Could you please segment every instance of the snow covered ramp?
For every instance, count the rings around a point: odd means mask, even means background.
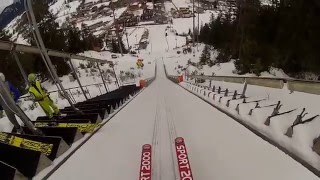
[[[170,149],[174,147],[173,136],[180,136],[184,138],[187,148],[194,179],[201,180],[210,180],[214,179],[225,180],[265,180],[276,179],[299,180],[303,179],[307,180],[318,179],[317,177],[297,162],[273,146],[263,140],[227,116],[193,95],[166,79],[162,65],[158,65],[158,76],[155,81],[129,104],[82,147],[49,178],[52,179],[117,179],[125,180],[138,179],[139,175],[141,148],[143,144],[153,144],[153,153],[157,152],[153,158],[153,179],[173,180],[178,177],[175,157]],[[176,130],[172,134],[172,128]],[[155,126],[156,118],[158,124]],[[152,143],[157,139],[156,144]]]

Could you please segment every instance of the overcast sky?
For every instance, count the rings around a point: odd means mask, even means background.
[[[0,0],[0,14],[3,10],[3,9],[13,3],[13,0]]]

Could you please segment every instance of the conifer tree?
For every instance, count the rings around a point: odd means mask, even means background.
[[[210,59],[211,57],[210,50],[208,45],[205,45],[204,49],[203,50],[201,55],[199,64],[201,65],[205,65],[210,63],[208,62],[212,60]]]

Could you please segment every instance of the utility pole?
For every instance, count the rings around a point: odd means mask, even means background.
[[[125,32],[127,41],[128,51],[130,48],[130,47],[128,39],[128,34],[127,29]]]
[[[115,66],[112,62],[112,66],[113,70],[115,76],[116,82],[119,88],[120,88],[120,84],[115,70]]]
[[[240,7],[239,22],[241,33],[241,38],[239,47],[238,58],[241,59],[242,53],[242,46],[244,39],[244,26],[242,22],[243,22],[243,17],[245,9],[243,9],[243,6],[247,5],[246,4],[246,0],[241,0]]]
[[[198,20],[198,26],[197,30],[198,28],[197,37],[197,43],[199,43],[199,39],[200,29],[200,18],[199,14],[200,4],[200,0],[198,0],[198,6],[197,10]]]
[[[193,0],[192,12],[193,20],[193,32],[192,30],[193,34],[192,38],[193,44],[193,48],[195,45],[195,31],[194,33],[195,27],[195,13],[194,12],[195,0]]]
[[[116,33],[118,41],[120,52],[123,57],[123,52],[120,38],[118,24],[116,21],[115,14],[115,8],[112,2],[111,1],[111,5],[110,6],[113,12],[113,16],[114,22],[113,22],[115,26],[116,30]]]
[[[101,77],[103,83],[106,90],[106,93],[108,93],[108,89],[103,76],[102,71],[98,62],[96,64],[99,71],[99,73]]]
[[[167,36],[166,35],[166,40],[168,48],[167,51],[169,51],[169,45]]]

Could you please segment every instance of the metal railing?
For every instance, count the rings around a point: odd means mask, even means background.
[[[88,95],[90,99],[108,92],[110,92],[117,89],[118,88],[113,88],[107,85],[107,90],[109,91],[106,91],[104,87],[104,83],[94,83],[96,84],[91,84],[82,86],[86,95]],[[80,86],[76,86],[76,87],[67,88],[65,89],[71,97],[71,99],[74,103],[81,102],[81,99],[78,98],[75,98],[76,95],[82,95],[83,93]],[[27,101],[31,98],[30,94],[25,94],[19,98],[20,100]],[[53,91],[48,91],[49,94],[59,93],[57,94],[60,96],[63,94],[59,91],[61,90],[51,90]],[[124,82],[123,81],[122,86],[125,86],[135,84],[135,81],[130,81],[128,82]],[[96,88],[94,89],[98,88],[98,94],[89,90],[91,89],[88,87],[92,87],[93,86]],[[109,85],[110,85],[113,83],[117,84],[117,81],[108,81]],[[78,99],[78,101],[76,100]],[[83,100],[85,100],[84,98]]]
[[[32,46],[17,44],[12,42],[6,41],[1,41],[0,39],[0,50],[3,50],[13,52],[20,52],[40,55],[41,54],[40,50],[36,47]],[[111,61],[89,57],[78,55],[73,54],[55,50],[47,49],[47,52],[49,56],[64,58],[60,60],[62,60],[66,59],[83,60],[96,63],[104,63],[113,64],[113,62]],[[101,96],[102,92],[106,92],[110,91],[110,89],[103,79],[103,83],[99,83],[82,86],[85,90],[87,95],[89,95],[91,99],[93,97],[90,93],[88,87],[93,86],[97,86]],[[111,81],[111,83],[117,83],[119,87],[120,86],[133,84],[135,83],[135,81],[127,82],[121,82],[121,84],[122,85],[118,84],[119,79],[114,81]],[[66,88],[66,90],[70,96],[73,96],[72,90],[79,89],[80,91],[81,87],[80,86],[76,86],[78,87]],[[27,99],[31,96],[27,95],[26,95],[21,97],[22,100]],[[59,93],[59,90],[53,90],[55,91],[51,91],[48,93]],[[75,102],[76,102],[74,96],[70,98]],[[107,85],[104,87],[107,89],[103,90],[105,88],[100,87],[105,84]],[[17,62],[19,62],[19,60],[17,57]]]
[[[189,75],[188,78],[197,79],[211,80],[218,81],[222,81],[226,82],[243,84],[245,83],[249,85],[254,85],[273,88],[281,89],[285,87],[285,86],[291,91],[295,91],[307,93],[320,95],[320,81],[314,81],[304,80],[285,78],[278,78],[256,77],[248,77],[226,76],[215,76],[195,75]]]
[[[106,87],[106,83],[101,71],[99,62],[100,63],[104,63],[111,64],[113,69],[113,74],[115,75],[116,81],[119,87],[120,87],[119,81],[113,67],[113,62],[104,59],[100,59],[89,57],[59,51],[48,49],[46,50],[49,56],[57,57],[62,58],[57,60],[64,60],[68,59],[70,64],[69,64],[71,68],[75,71],[75,69],[72,64],[70,60],[72,59],[77,60],[82,60],[94,63],[98,67],[100,75],[101,78],[106,90],[106,92],[108,92],[108,88]],[[13,56],[18,64],[19,66],[20,62],[19,58],[16,53],[16,52],[20,52],[34,54],[41,55],[41,50],[37,47],[26,45],[17,44],[12,42],[6,41],[1,41],[0,39],[0,50],[10,51],[14,56]],[[80,81],[77,76],[76,78],[81,89],[83,95],[86,96],[86,93],[84,93],[83,87],[80,82]],[[23,76],[27,76],[24,74],[26,74],[22,67],[19,68]],[[25,82],[26,81],[26,77],[24,77]]]

